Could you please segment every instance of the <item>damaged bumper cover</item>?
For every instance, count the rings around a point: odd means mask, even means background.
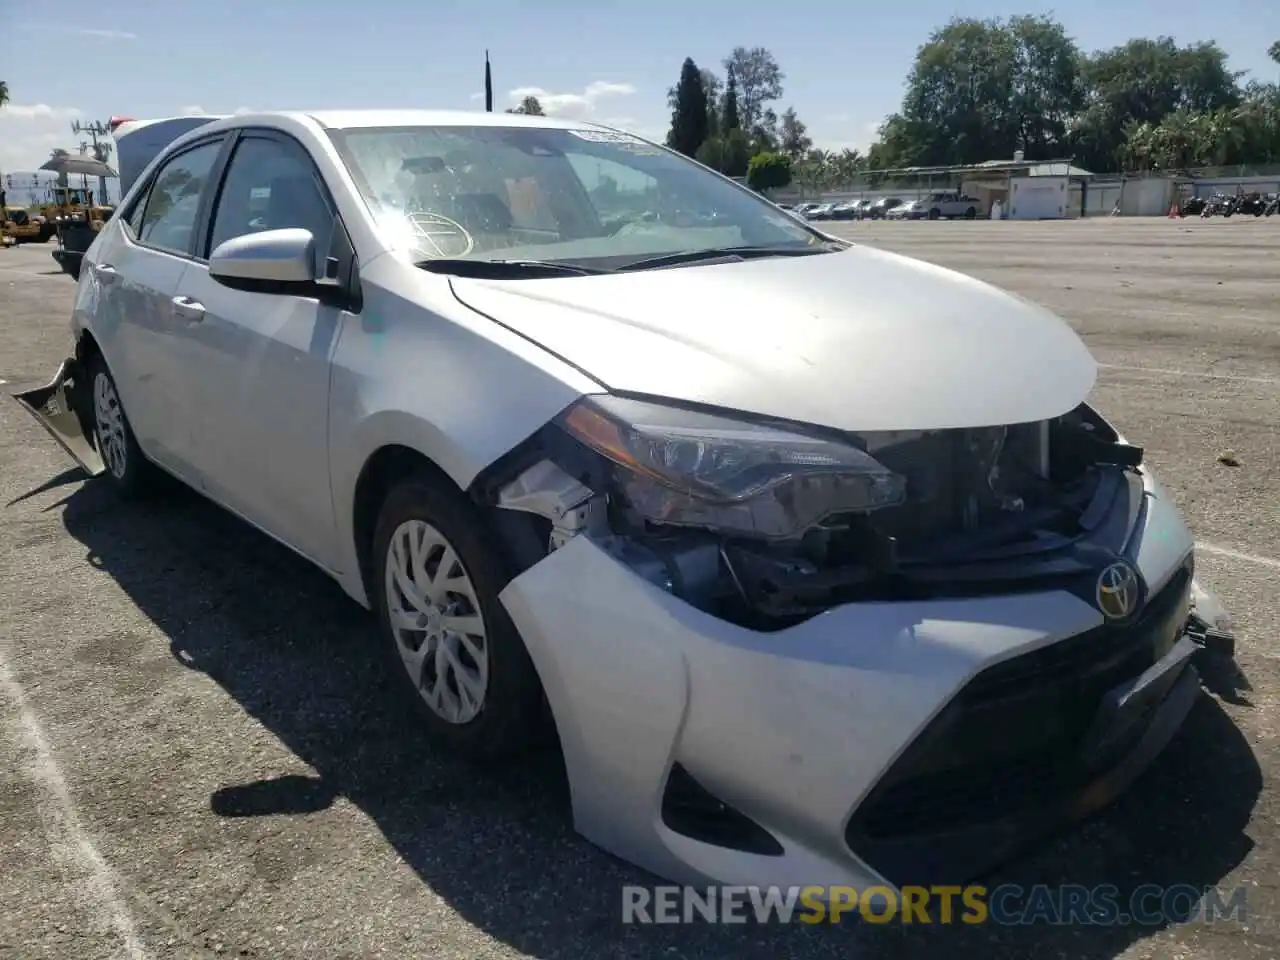
[[[104,473],[105,466],[92,439],[91,416],[92,400],[89,394],[90,387],[80,363],[73,357],[63,361],[52,380],[42,387],[14,393],[14,398],[91,477]]]
[[[891,602],[849,602],[778,630],[759,632],[707,613],[675,595],[672,578],[645,576],[610,541],[585,489],[543,467],[509,489],[506,506],[552,519],[553,550],[513,580],[501,595],[543,679],[565,755],[576,828],[594,843],[664,877],[692,884],[896,886],[963,882],[983,875],[1036,839],[1108,804],[1158,755],[1178,729],[1200,692],[1194,658],[1205,645],[1196,616],[1219,608],[1194,577],[1193,538],[1148,472],[1140,476],[1123,554],[1146,586],[1146,602],[1134,618],[1110,622],[1090,600],[1098,580],[1011,591]]]

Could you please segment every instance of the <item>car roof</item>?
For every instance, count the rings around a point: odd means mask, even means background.
[[[243,114],[230,118],[242,124],[264,117],[287,117],[298,120],[309,119],[328,129],[349,129],[379,127],[445,126],[517,126],[547,129],[580,129],[585,126],[600,127],[606,125],[584,120],[563,120],[550,117],[518,114],[457,110],[395,109],[323,109],[302,111],[267,111]]]

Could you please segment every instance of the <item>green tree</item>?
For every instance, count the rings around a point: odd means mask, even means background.
[[[1083,106],[1083,94],[1079,81],[1081,56],[1062,25],[1045,16],[1016,16],[1005,24],[1011,50],[1010,88],[1011,128],[1006,134],[1012,141],[1015,149],[1022,149],[1027,157],[1033,159],[1052,159],[1064,153],[1070,122]]]
[[[742,128],[736,75],[731,67],[727,73],[727,78],[723,104],[720,113],[719,131],[724,134],[733,129],[738,129]]]
[[[750,142],[743,130],[736,128],[727,130],[723,135],[707,139],[698,150],[696,159],[707,166],[729,176],[746,176],[751,155]]]
[[[1268,49],[1268,55],[1272,60],[1278,64],[1280,64],[1280,41],[1274,41]]]
[[[740,46],[734,48],[724,62],[726,70],[736,83],[737,105],[740,121],[737,125],[748,131],[754,131],[756,127],[765,125],[765,111],[768,104],[781,98],[783,91],[782,83],[784,75],[772,53],[764,47],[745,48]]]
[[[780,136],[779,127],[780,122],[778,116],[772,109],[767,108],[762,111],[761,119],[750,129],[750,137],[754,148],[753,153],[760,152],[772,152],[778,149]]]
[[[1227,69],[1225,52],[1209,41],[1179,48],[1171,37],[1141,38],[1082,59],[1081,82],[1086,94],[1085,109],[1072,128],[1073,151],[1083,166],[1105,172],[1123,164],[1126,135],[1146,124],[1154,128],[1176,110],[1204,113],[1235,107],[1240,103],[1239,74]]]
[[[708,104],[701,73],[692,58],[685,58],[676,90],[675,103],[672,113],[671,125],[666,140],[668,146],[689,157],[696,157],[698,150],[708,137]]]
[[[6,81],[0,81],[0,107],[2,107],[9,102],[9,93]]]
[[[1241,105],[1235,111],[1239,139],[1236,156],[1226,162],[1250,162],[1262,164],[1280,163],[1280,85],[1259,83],[1255,81],[1247,85],[1243,93]]]
[[[760,191],[785,187],[791,182],[792,176],[791,168],[792,160],[785,152],[758,153],[750,158],[746,174],[747,184],[754,190]]]
[[[806,125],[800,121],[794,108],[788,108],[782,115],[780,121],[779,136],[781,149],[789,157],[793,159],[803,156],[812,146],[812,139],[808,136]]]
[[[1114,48],[1083,56],[1060,24],[1044,16],[1018,16],[1006,20],[958,18],[935,30],[916,55],[900,110],[886,119],[866,160],[869,168],[971,163],[1011,157],[1018,149],[1030,160],[1072,155],[1079,164],[1101,173],[1132,162],[1169,164],[1209,156],[1235,156],[1255,142],[1269,143],[1267,97],[1257,95],[1244,116],[1232,120],[1244,106],[1239,74],[1228,69],[1224,51],[1209,41],[1180,47],[1170,37],[1136,38]],[[1213,150],[1197,139],[1206,129],[1218,130],[1222,138]]]
[[[545,116],[543,108],[540,102],[536,96],[529,95],[524,97],[521,102],[517,107],[509,109],[505,112],[512,114],[519,114],[535,116]]]
[[[1021,16],[1009,20],[957,18],[935,31],[920,49],[908,78],[902,109],[886,123],[894,141],[878,152],[882,166],[966,163],[1009,157],[1019,148],[1031,159],[1061,152],[1070,120],[1080,107],[1079,53],[1061,25],[1045,17]]]
[[[703,88],[707,103],[708,123],[708,135],[713,135],[718,132],[720,125],[719,108],[721,93],[723,85],[718,75],[707,67],[700,70]]]

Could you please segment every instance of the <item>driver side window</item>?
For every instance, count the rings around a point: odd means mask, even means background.
[[[271,137],[247,136],[236,145],[215,204],[206,255],[226,240],[256,232],[289,228],[301,228],[310,231],[315,241],[318,271],[329,248],[334,221],[334,214],[321,188],[318,175],[300,150]]]

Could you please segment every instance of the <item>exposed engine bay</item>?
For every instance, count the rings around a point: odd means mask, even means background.
[[[723,522],[697,523],[698,511],[689,509],[689,491],[657,484],[552,425],[488,474],[480,493],[491,505],[537,517],[547,550],[556,550],[573,537],[586,536],[648,580],[712,615],[758,630],[780,629],[843,602],[920,599],[1045,589],[1124,548],[1142,505],[1141,449],[1125,444],[1097,413],[1083,403],[1066,416],[1004,427],[842,435],[839,442],[857,447],[886,472],[866,482],[880,485],[884,506],[862,510],[824,510],[817,504],[799,504],[815,486],[801,478],[778,494],[778,503],[793,515],[821,517],[796,533],[731,528]],[[829,484],[815,494],[837,505]],[[667,497],[679,500],[680,511],[655,502]]]

